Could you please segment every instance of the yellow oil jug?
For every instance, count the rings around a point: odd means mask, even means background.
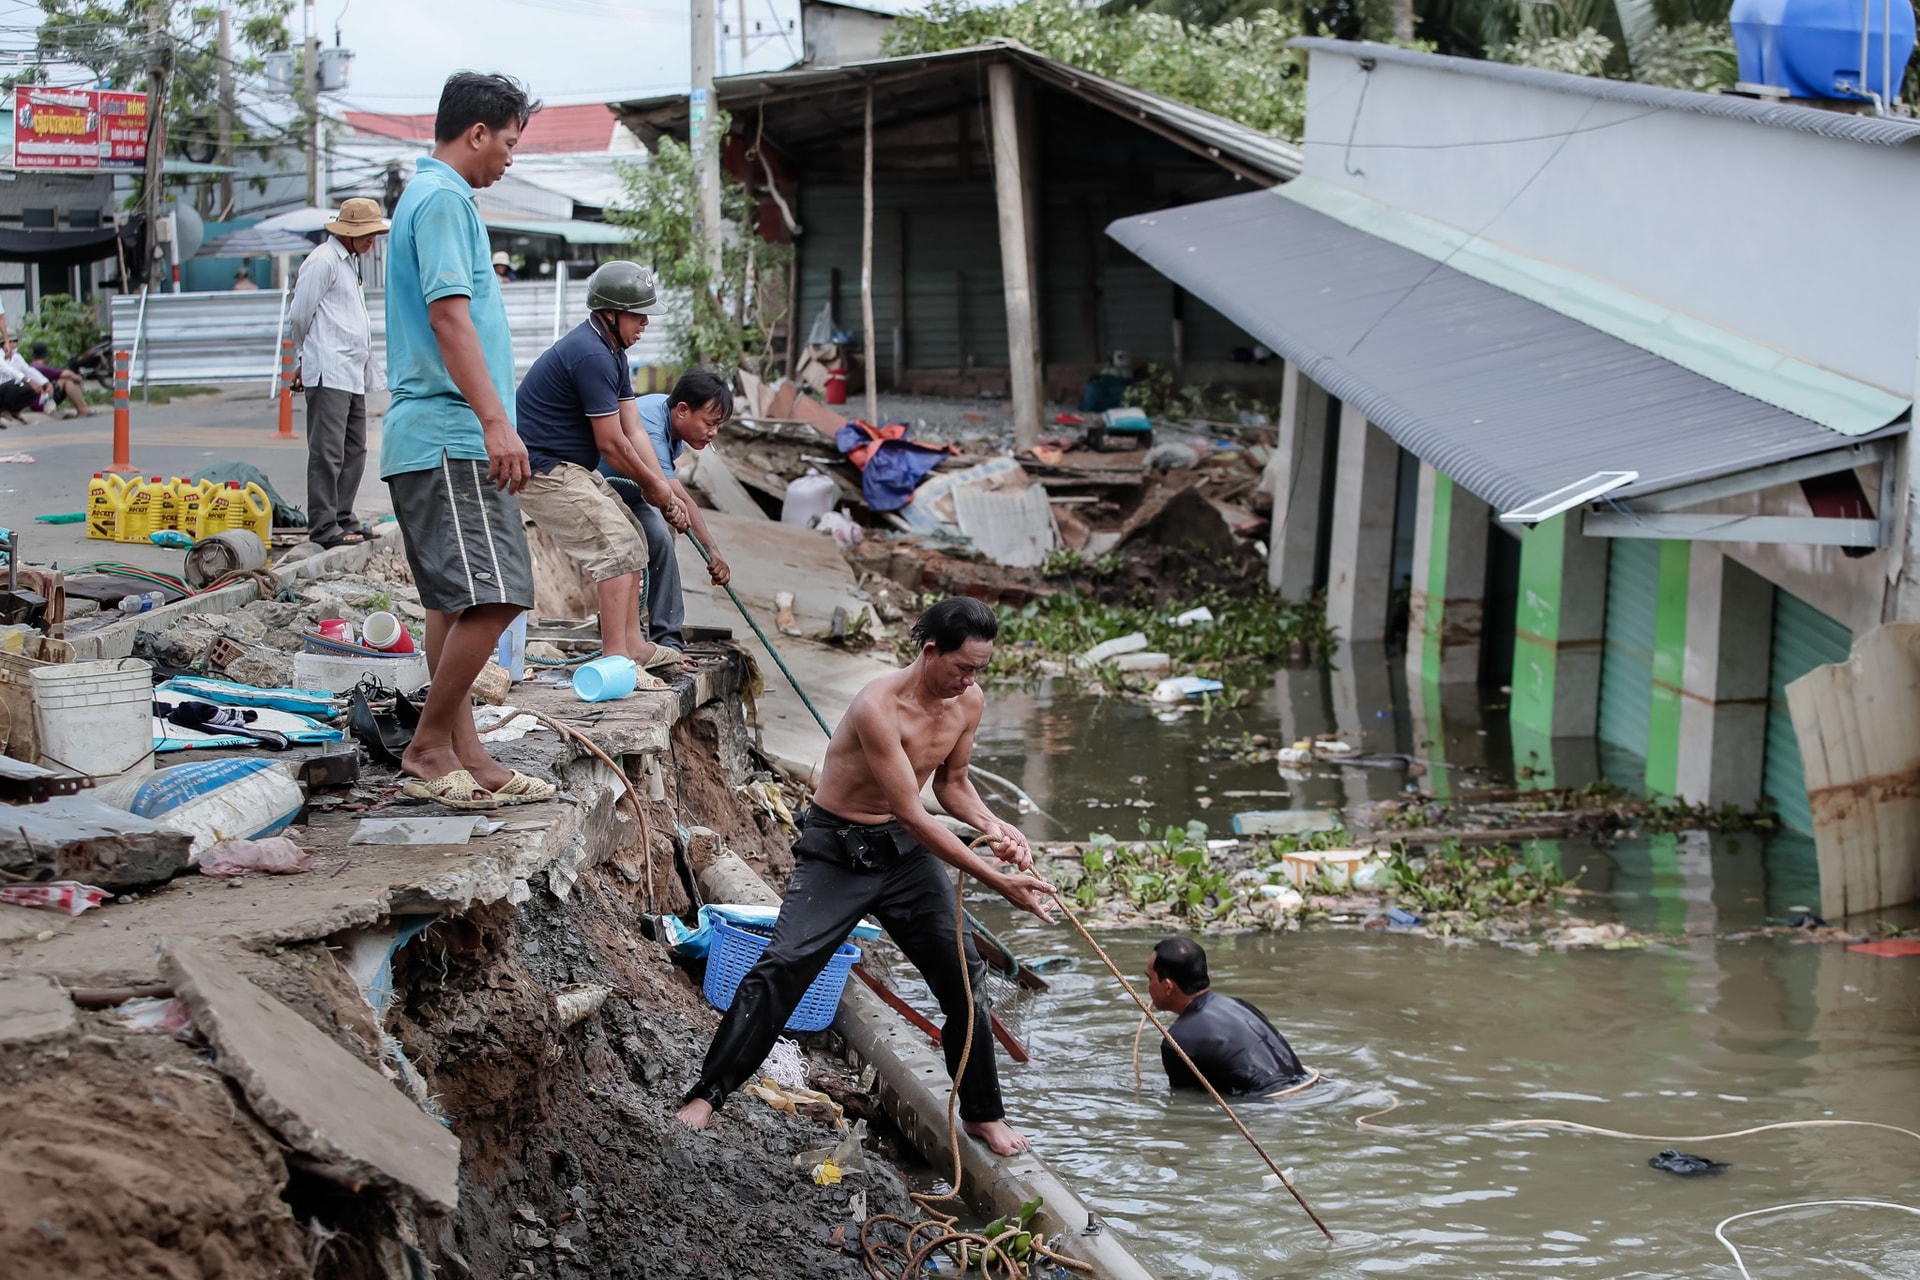
[[[232,509],[235,513],[231,527],[245,529],[256,534],[264,545],[271,546],[272,518],[272,505],[263,486],[255,482],[249,482],[235,494]]]
[[[149,535],[161,526],[158,522],[162,503],[161,494],[165,484],[159,476],[150,479],[136,479],[128,484],[125,503],[117,523],[116,540],[125,543],[143,543],[149,541]]]
[[[87,536],[91,539],[116,540],[121,516],[125,506],[127,484],[118,474],[94,473],[89,485]]]

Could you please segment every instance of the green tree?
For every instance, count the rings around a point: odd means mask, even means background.
[[[1206,26],[1166,12],[1113,13],[1075,6],[1070,0],[1022,0],[1003,6],[986,7],[969,0],[932,0],[925,10],[897,18],[883,45],[890,55],[918,54],[962,47],[994,38],[1012,38],[1049,57],[1099,75],[1197,106],[1269,133],[1297,139],[1305,120],[1305,57],[1287,45],[1302,29],[1299,15],[1264,8]]]
[[[789,303],[786,286],[793,247],[767,242],[757,232],[755,199],[741,183],[723,175],[721,209],[724,226],[720,270],[708,266],[698,225],[698,200],[691,149],[674,139],[664,138],[646,163],[619,167],[625,189],[622,199],[607,210],[608,221],[633,231],[637,259],[653,268],[670,299],[687,299],[692,304],[669,321],[677,363],[714,365],[730,373],[741,367],[764,373],[769,361],[771,339],[785,317]],[[730,125],[726,113],[719,113],[714,123],[723,139]]]

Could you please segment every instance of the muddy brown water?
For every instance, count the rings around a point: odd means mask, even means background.
[[[1029,961],[1051,958],[1053,990],[1026,1013],[1034,1063],[1006,1069],[1010,1109],[1047,1157],[1162,1277],[1288,1277],[1739,1276],[1713,1228],[1730,1214],[1806,1200],[1861,1198],[1920,1206],[1920,1141],[1875,1129],[1805,1129],[1707,1142],[1680,1139],[1787,1120],[1855,1119],[1920,1129],[1920,958],[1890,959],[1746,931],[1817,900],[1810,845],[1794,836],[1680,834],[1553,847],[1589,890],[1580,911],[1673,938],[1644,951],[1541,953],[1339,928],[1209,941],[1215,987],[1257,1003],[1329,1082],[1296,1099],[1244,1105],[1242,1113],[1339,1236],[1328,1246],[1207,1100],[1168,1094],[1149,1032],[1137,1091],[1129,1059],[1138,1013],[1075,937],[979,901],[974,908]],[[1325,674],[1285,673],[1246,706],[1205,723],[1195,714],[1166,722],[1140,702],[1087,696],[1056,685],[992,690],[977,759],[1020,783],[1046,812],[1021,819],[1031,835],[1055,839],[1204,820],[1222,835],[1235,808],[1318,807],[1392,795],[1422,775],[1350,768],[1288,781],[1270,764],[1205,759],[1207,741],[1257,731],[1277,740],[1346,727],[1370,751],[1412,750],[1413,726],[1390,704],[1367,724],[1341,712]],[[1823,1208],[1745,1220],[1727,1228],[1754,1278],[1809,1275],[1920,1276],[1920,1218],[1890,1210]],[[1511,777],[1498,707],[1447,726],[1448,759],[1476,758],[1479,781]],[[1490,1121],[1547,1117],[1660,1136],[1629,1140],[1566,1132],[1485,1130]],[[1646,1165],[1669,1145],[1730,1164],[1719,1176],[1683,1180]],[[1157,933],[1102,935],[1127,973],[1140,974]],[[1361,1131],[1357,1119],[1399,1103],[1379,1122],[1415,1132]]]

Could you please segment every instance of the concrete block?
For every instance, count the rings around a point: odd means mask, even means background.
[[[217,1067],[239,1085],[256,1114],[299,1151],[354,1171],[389,1190],[414,1197],[437,1209],[449,1212],[458,1202],[459,1141],[448,1129],[424,1113],[394,1085],[318,1030],[292,1009],[235,972],[229,962],[206,944],[168,943],[165,962],[178,994],[190,1006],[196,1025],[218,1052]]]
[[[15,1047],[64,1037],[77,1030],[77,1015],[70,997],[49,978],[38,974],[17,973],[0,977],[0,1047]]]
[[[192,836],[82,794],[53,798],[37,804],[8,807],[5,824],[0,826],[0,868],[35,879],[73,879],[105,889],[118,890],[168,881],[187,868]]]

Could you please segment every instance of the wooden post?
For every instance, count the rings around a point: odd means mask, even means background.
[[[1007,325],[1009,370],[1016,452],[1031,448],[1039,440],[1041,407],[1035,298],[1031,272],[1027,178],[1023,171],[1017,110],[1017,71],[1011,63],[997,62],[989,68],[993,168]]]
[[[878,427],[880,422],[877,400],[877,363],[878,347],[873,308],[874,174],[874,103],[872,81],[868,80],[864,97],[864,129],[861,287],[863,361],[865,378],[866,419],[871,426]]]

